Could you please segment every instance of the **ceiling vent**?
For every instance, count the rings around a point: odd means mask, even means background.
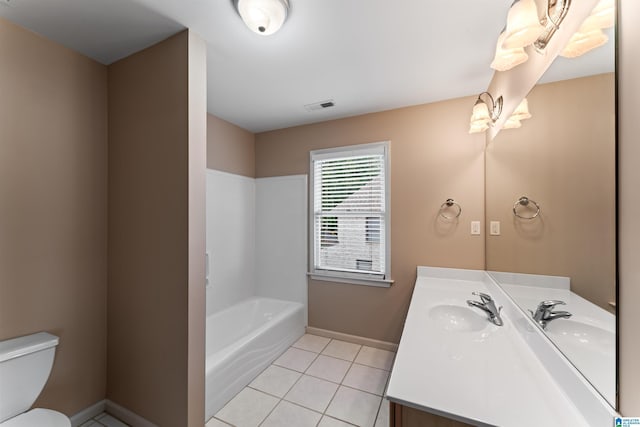
[[[335,106],[334,100],[330,99],[329,100],[321,101],[316,103],[310,104],[308,104],[304,106],[306,110],[310,112],[327,109]]]

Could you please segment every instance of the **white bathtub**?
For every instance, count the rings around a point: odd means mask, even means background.
[[[305,325],[304,306],[299,303],[267,298],[251,298],[207,317],[206,324],[206,357],[205,420],[209,419],[274,360],[300,337],[304,334]]]

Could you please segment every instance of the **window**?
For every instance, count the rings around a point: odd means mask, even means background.
[[[388,142],[384,142],[331,149],[311,151],[311,163],[312,225],[311,276],[320,279],[381,286],[389,286],[389,245]]]

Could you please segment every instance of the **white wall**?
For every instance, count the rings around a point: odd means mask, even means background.
[[[206,216],[206,249],[209,256],[209,268],[207,294],[207,316],[253,296],[262,296],[299,302],[307,306],[307,175],[255,179],[213,170],[207,170]]]
[[[255,180],[247,177],[207,169],[206,196],[206,250],[209,255],[209,269],[207,295],[207,315],[212,314],[254,295],[255,289]]]
[[[307,175],[294,175],[281,177],[261,178],[256,180],[256,252],[256,295],[299,302],[307,306],[307,205]],[[305,307],[305,317],[307,312]]]

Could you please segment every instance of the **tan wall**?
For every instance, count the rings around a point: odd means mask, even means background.
[[[207,168],[250,177],[255,177],[255,136],[254,134],[235,125],[210,114],[207,114]]]
[[[486,148],[486,221],[501,221],[501,236],[487,236],[486,262],[488,270],[567,276],[571,278],[572,291],[608,310],[613,309],[607,302],[615,300],[616,269],[615,188],[615,78],[613,73],[536,86],[528,96],[529,107],[533,117],[525,121],[520,129],[502,131]],[[540,204],[541,210],[539,217],[529,221],[515,218],[512,211],[515,201],[524,194]],[[520,208],[524,214],[531,213]]]
[[[640,353],[640,311],[638,307],[640,300],[640,266],[638,259],[640,252],[640,200],[638,196],[638,185],[640,185],[640,145],[637,140],[640,133],[640,122],[638,116],[640,109],[640,58],[637,54],[637,47],[640,42],[640,28],[637,24],[637,18],[640,14],[640,2],[633,0],[620,0],[618,38],[619,47],[618,54],[618,96],[619,168],[618,172],[619,182],[619,298],[618,302],[619,324],[619,409],[622,414],[628,416],[638,416],[640,412],[640,365],[637,358]]]
[[[392,277],[396,283],[390,288],[381,288],[309,280],[309,326],[398,343],[415,279],[417,265],[484,269],[484,236],[470,236],[470,220],[483,220],[484,136],[467,134],[472,97],[448,101],[256,134],[256,177],[309,173],[309,150],[387,140],[391,140],[391,227]],[[446,223],[438,219],[438,208],[449,197],[455,198],[464,209],[458,223]]]
[[[0,180],[0,340],[44,330],[61,337],[52,373],[37,405],[72,414],[104,398],[106,378],[107,158],[107,72],[106,67],[0,18]]]
[[[204,219],[199,217],[204,213],[204,160],[206,155],[205,126],[206,115],[200,98],[192,99],[192,90],[205,91],[200,80],[194,87],[188,76],[201,73],[190,68],[204,63],[189,56],[196,53],[186,31],[109,66],[109,278],[108,301],[108,375],[107,398],[127,408],[160,426],[202,426],[204,416],[202,390],[192,390],[203,383],[193,384],[195,373],[204,376],[203,328],[204,324]]]

